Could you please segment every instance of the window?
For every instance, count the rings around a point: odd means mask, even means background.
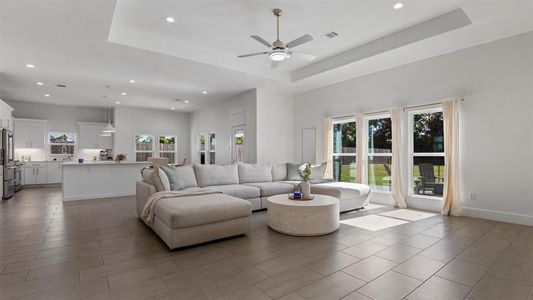
[[[422,110],[410,112],[409,116],[410,138],[409,146],[410,152],[410,186],[409,188],[410,194],[423,195],[434,197],[442,197],[445,174],[444,145],[444,126],[442,110],[440,107],[436,109]]]
[[[147,161],[147,158],[153,156],[153,136],[144,134],[139,134],[135,136],[135,161]]]
[[[170,164],[174,164],[175,162],[176,150],[176,137],[174,136],[159,136],[159,156],[163,158],[168,158]]]
[[[198,138],[199,144],[199,154],[200,164],[205,164],[206,162],[206,137],[204,134],[200,134]]]
[[[210,133],[209,136],[209,163],[211,164],[215,164],[216,148],[216,142],[215,133]]]
[[[240,162],[245,161],[245,126],[236,126],[232,128],[232,136],[233,134],[232,143],[232,162]]]
[[[333,165],[333,177],[336,181],[351,182],[355,182],[356,178],[356,124],[355,119],[345,119],[341,120],[334,120],[332,134],[333,132],[333,159],[332,157]]]
[[[391,119],[387,116],[378,116],[367,119],[368,139],[368,152],[367,169],[368,183],[373,190],[391,191],[391,175],[392,153],[392,136]]]
[[[73,155],[76,141],[74,133],[64,132],[50,132],[49,135],[50,155]]]

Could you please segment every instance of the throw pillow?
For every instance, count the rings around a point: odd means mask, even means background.
[[[298,163],[288,163],[286,164],[287,168],[287,179],[285,180],[292,181],[300,181],[301,179],[299,175],[298,174],[297,170],[303,166],[304,166],[304,164]]]
[[[147,182],[155,186],[157,192],[164,191],[166,191],[165,187],[162,182],[158,172],[157,170],[152,169],[151,172],[147,173],[149,174],[148,180]]]
[[[180,174],[179,173],[176,169],[175,167],[169,167],[161,166],[160,169],[162,169],[167,176],[169,181],[170,186],[170,190],[175,191],[181,190],[185,189],[185,185],[184,181],[180,178]]]
[[[311,167],[311,171],[310,180],[315,180],[322,179],[324,178],[327,166],[327,162],[324,162],[324,163],[317,165],[312,165]]]
[[[168,177],[164,171],[163,172],[162,168],[158,167],[157,170],[158,174],[160,178],[161,182],[165,189],[165,191],[170,191],[171,189],[170,182]]]

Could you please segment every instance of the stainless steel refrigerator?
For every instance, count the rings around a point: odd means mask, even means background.
[[[7,129],[3,129],[2,132],[2,142],[1,140],[2,150],[1,148],[2,156],[3,182],[3,199],[9,198],[13,196],[15,192],[16,177],[17,167],[15,166],[14,155],[14,135],[12,131]]]

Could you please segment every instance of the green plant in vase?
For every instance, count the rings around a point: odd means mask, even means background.
[[[311,165],[310,163],[306,163],[304,169],[300,168],[297,170],[298,174],[302,180],[301,185],[300,183],[302,194],[302,198],[307,199],[305,198],[309,199],[311,195],[310,192],[310,184],[309,182],[312,170],[311,169]]]

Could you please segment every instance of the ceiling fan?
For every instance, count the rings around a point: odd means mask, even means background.
[[[279,38],[279,19],[282,14],[282,9],[277,8],[272,11],[276,18],[277,39],[271,44],[264,39],[256,35],[252,35],[249,37],[272,49],[269,51],[261,52],[242,55],[237,56],[241,58],[260,55],[268,55],[271,61],[271,68],[276,68],[279,64],[282,61],[289,58],[291,56],[295,56],[307,60],[313,60],[317,57],[315,55],[298,52],[291,49],[295,47],[303,44],[313,40],[312,35],[306,34],[288,43],[284,44]]]

